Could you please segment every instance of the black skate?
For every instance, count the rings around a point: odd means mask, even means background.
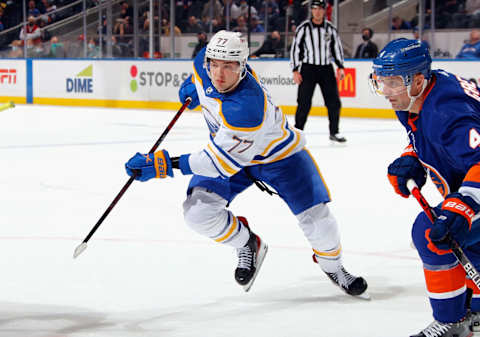
[[[331,281],[346,293],[349,295],[357,297],[366,300],[370,300],[370,295],[366,292],[368,285],[366,281],[361,277],[354,276],[347,272],[343,266],[336,272],[330,273],[324,271]],[[312,256],[314,262],[318,264],[317,258],[314,253]]]
[[[349,295],[358,297],[369,300],[370,298],[369,294],[366,292],[368,285],[366,281],[361,277],[354,276],[347,272],[342,265],[340,270],[336,272],[332,273],[325,272],[330,279],[333,283],[340,287],[343,291]]]
[[[472,312],[471,315],[471,319],[470,328],[472,332],[480,332],[480,312]]]
[[[331,134],[329,137],[330,141],[333,143],[339,143],[341,144],[346,143],[346,138],[337,133],[338,134]]]
[[[244,289],[247,293],[249,291],[263,262],[265,256],[268,250],[268,247],[257,235],[250,231],[250,238],[245,246],[237,249],[237,254],[239,259],[237,267],[235,271],[235,279]],[[248,229],[248,224],[245,218],[239,216],[237,220],[241,221]]]
[[[470,323],[470,319],[463,319],[462,321],[455,323],[442,323],[435,320],[423,330],[418,334],[409,337],[469,337],[474,336],[469,327]]]

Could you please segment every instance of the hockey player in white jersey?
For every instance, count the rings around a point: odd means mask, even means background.
[[[184,103],[189,96],[192,100],[189,109],[200,105],[210,132],[209,144],[200,151],[173,157],[164,149],[152,154],[137,154],[126,163],[127,173],[131,176],[136,173],[136,179],[142,181],[152,178],[173,177],[173,168],[180,170],[182,174],[193,175],[187,190],[187,198],[183,204],[185,221],[193,230],[220,243],[234,247],[238,256],[238,265],[235,271],[235,280],[248,291],[256,277],[267,252],[267,245],[252,229],[245,218],[237,215],[227,208],[236,196],[255,182],[266,188],[265,183],[274,188],[296,216],[300,226],[313,249],[313,258],[332,281],[349,295],[366,297],[367,282],[361,277],[353,276],[345,270],[342,264],[340,239],[336,221],[326,204],[330,201],[329,192],[314,160],[305,147],[305,135],[290,125],[281,110],[274,105],[269,94],[247,62],[249,51],[246,39],[239,33],[221,31],[214,35],[206,47],[194,58],[193,75],[182,84],[179,92],[180,100]]]

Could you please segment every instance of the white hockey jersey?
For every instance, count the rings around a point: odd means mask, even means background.
[[[240,171],[243,167],[274,162],[289,157],[304,148],[306,142],[302,131],[290,126],[280,108],[274,105],[268,92],[251,68],[247,65],[247,73],[234,91],[227,93],[219,93],[213,85],[203,66],[205,50],[202,50],[194,60],[194,74],[192,79],[195,84],[203,114],[210,131],[210,141],[202,151],[190,154],[188,161],[191,171],[197,175],[228,178]]]

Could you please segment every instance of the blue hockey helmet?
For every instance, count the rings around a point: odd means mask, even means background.
[[[384,77],[391,76],[402,76],[405,86],[410,85],[414,75],[419,73],[423,74],[426,79],[429,79],[431,75],[431,66],[432,60],[427,46],[419,41],[403,38],[398,38],[390,42],[383,48],[379,54],[373,61],[373,70],[375,75]]]

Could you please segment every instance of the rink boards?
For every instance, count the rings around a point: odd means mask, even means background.
[[[89,59],[71,60],[58,59],[12,60],[2,59],[0,63],[0,101],[12,100],[18,104],[26,103],[71,106],[96,106],[101,107],[175,109],[179,108],[178,97],[178,89],[183,80],[192,73],[192,60],[95,60]],[[342,115],[353,117],[382,118],[393,118],[394,114],[386,100],[373,94],[368,86],[368,76],[371,71],[371,61],[346,60],[345,65],[346,78],[338,83],[342,104]],[[296,112],[297,87],[293,80],[288,60],[251,60],[250,63],[260,79],[269,90],[275,103],[290,115]],[[441,69],[458,74],[468,79],[474,78],[480,83],[480,69],[478,61],[440,61],[434,61],[432,69]],[[321,91],[316,89],[311,114],[316,115],[326,115]]]

